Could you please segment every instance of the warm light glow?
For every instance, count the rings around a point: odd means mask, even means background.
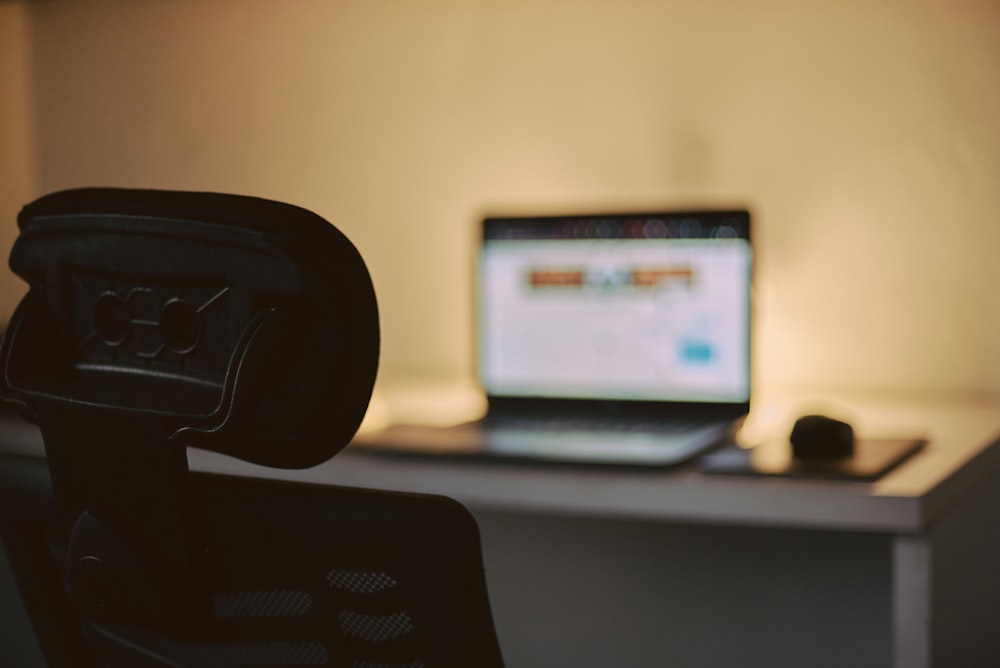
[[[486,399],[474,384],[450,381],[422,380],[418,382],[392,381],[381,383],[372,398],[369,409],[361,428],[362,432],[375,430],[393,423],[448,426],[481,418],[486,413]]]

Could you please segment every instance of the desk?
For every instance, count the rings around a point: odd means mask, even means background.
[[[863,401],[846,402],[863,436],[919,431],[930,439],[926,450],[875,483],[813,481],[707,476],[692,467],[666,471],[613,471],[487,463],[406,460],[381,457],[349,449],[324,465],[301,471],[274,471],[211,453],[191,451],[190,462],[198,470],[313,482],[447,494],[467,504],[479,518],[496,625],[511,668],[578,666],[873,666],[901,668],[1000,666],[1000,449],[1000,411],[987,402],[919,402],[898,404]],[[6,431],[3,441],[8,449],[33,439]],[[752,417],[745,432],[763,428]]]

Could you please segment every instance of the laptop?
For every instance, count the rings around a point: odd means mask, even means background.
[[[367,449],[379,452],[608,465],[672,466],[689,460],[726,440],[749,410],[751,386],[751,310],[752,254],[749,213],[744,210],[706,210],[594,215],[489,217],[482,221],[476,276],[477,375],[489,406],[483,419],[455,426],[396,425],[355,439]]]

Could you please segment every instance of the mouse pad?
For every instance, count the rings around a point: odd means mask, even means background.
[[[914,438],[893,439],[857,439],[853,454],[849,457],[828,461],[806,461],[793,458],[791,444],[785,439],[779,439],[748,448],[743,448],[736,445],[726,446],[700,458],[697,463],[702,472],[712,474],[750,475],[805,478],[845,479],[849,480],[874,481],[918,451],[927,443],[924,439]]]

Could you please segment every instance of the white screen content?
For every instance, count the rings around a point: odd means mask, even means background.
[[[747,239],[599,239],[489,240],[480,252],[479,327],[480,376],[486,390],[494,395],[722,402],[745,401],[749,396],[749,341],[751,249]]]

